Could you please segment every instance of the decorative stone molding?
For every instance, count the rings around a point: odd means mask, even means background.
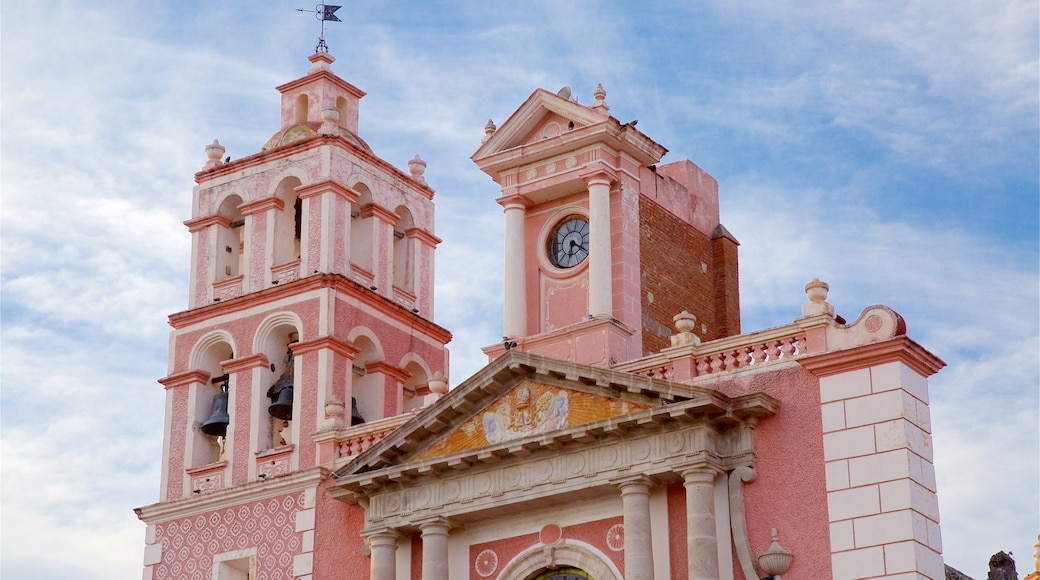
[[[339,489],[330,490],[335,495],[357,501],[363,496],[370,498],[365,520],[370,526],[379,525],[402,527],[414,525],[416,520],[435,514],[453,517],[489,510],[518,509],[527,503],[565,502],[574,497],[585,498],[616,493],[615,481],[633,474],[643,474],[660,482],[679,481],[678,473],[693,466],[714,465],[724,468],[730,460],[715,454],[723,439],[742,439],[733,433],[720,433],[701,417],[708,411],[695,400],[626,416],[623,424],[613,419],[605,421],[603,425],[585,425],[560,431],[554,436],[531,437],[481,449],[468,457],[461,454],[398,466],[342,478]],[[741,449],[740,462],[751,450]],[[651,427],[646,433],[637,430],[640,425]],[[550,453],[536,453],[544,446]],[[625,439],[612,437],[624,433]]]
[[[522,552],[502,567],[502,572],[496,577],[501,580],[522,580],[528,578],[536,572],[544,568],[575,567],[587,572],[591,578],[599,580],[622,580],[623,576],[606,555],[594,547],[584,542],[571,539],[564,539],[559,543],[551,546],[539,545],[533,546]]]

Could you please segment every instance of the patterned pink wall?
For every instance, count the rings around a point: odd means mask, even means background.
[[[214,555],[252,548],[256,548],[256,580],[279,580],[293,577],[293,557],[301,552],[302,543],[301,534],[295,531],[296,514],[304,506],[304,493],[300,492],[289,495],[278,496],[198,515],[180,518],[156,525],[156,541],[162,545],[161,561],[155,565],[152,577],[158,580],[209,580],[212,576]]]

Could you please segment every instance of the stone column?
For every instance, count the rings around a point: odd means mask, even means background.
[[[368,535],[370,550],[370,580],[396,580],[396,556],[397,542],[400,535],[395,529],[385,528]]]
[[[651,532],[650,501],[650,479],[645,476],[640,476],[619,483],[623,505],[625,574],[626,580],[654,580],[653,546]]]
[[[610,180],[604,176],[598,175],[587,180],[589,192],[589,226],[590,230],[589,255],[589,314],[596,316],[604,315],[612,317],[612,267],[610,225]]]
[[[422,580],[448,580],[448,536],[451,525],[447,519],[443,518],[433,518],[435,519],[418,522],[421,532],[422,544]]]
[[[687,469],[681,473],[686,491],[687,536],[689,580],[719,580],[719,570],[714,507],[714,482],[716,471],[708,466]]]
[[[520,200],[505,201],[505,253],[504,276],[504,336],[510,337],[527,335],[526,288],[526,251],[524,229],[525,213],[526,205]]]

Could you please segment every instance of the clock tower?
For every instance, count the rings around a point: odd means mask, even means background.
[[[711,340],[740,333],[736,239],[720,223],[717,180],[688,160],[658,164],[668,150],[635,128],[635,122],[623,124],[610,115],[603,86],[597,86],[591,106],[571,100],[568,88],[554,94],[539,88],[498,128],[489,120],[483,144],[471,159],[502,188],[498,201],[505,213],[504,343],[484,349],[493,360],[509,347],[602,367],[634,359],[669,346],[675,312],[687,311],[696,317],[695,333],[700,340]]]

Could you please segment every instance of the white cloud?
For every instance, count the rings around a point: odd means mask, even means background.
[[[690,157],[721,180],[724,223],[740,239],[745,330],[788,322],[800,313],[804,282],[816,275],[831,283],[831,302],[849,319],[870,303],[886,303],[906,316],[911,335],[951,364],[931,380],[936,457],[948,563],[981,579],[989,553],[1010,548],[1027,564],[1037,517],[1037,220],[1010,214],[991,198],[1036,200],[1036,191],[994,190],[1005,178],[1036,186],[1037,7],[1030,1],[892,4],[824,3],[767,5],[664,3],[635,10],[620,2],[568,7],[547,0],[534,4],[433,2],[388,12],[384,6],[344,6],[344,22],[326,28],[337,72],[370,94],[361,106],[361,136],[397,167],[418,152],[430,163],[426,176],[438,192],[437,321],[453,331],[451,383],[459,383],[484,362],[478,347],[498,341],[501,330],[501,218],[497,186],[469,163],[489,116],[500,124],[537,86],[554,90],[567,83],[586,104],[597,81],[604,83],[612,110],[672,150],[671,158]],[[318,29],[308,15],[234,0],[198,7],[71,2],[57,12],[5,3],[3,47],[3,572],[14,577],[133,577],[139,572],[144,530],[128,509],[157,498],[163,392],[154,379],[165,374],[166,314],[186,307],[189,236],[181,222],[189,217],[192,176],[204,163],[203,145],[218,137],[234,158],[254,153],[277,127],[278,96],[272,87],[302,74]],[[66,545],[65,557],[56,560],[45,547]],[[948,177],[939,191],[927,179]]]

